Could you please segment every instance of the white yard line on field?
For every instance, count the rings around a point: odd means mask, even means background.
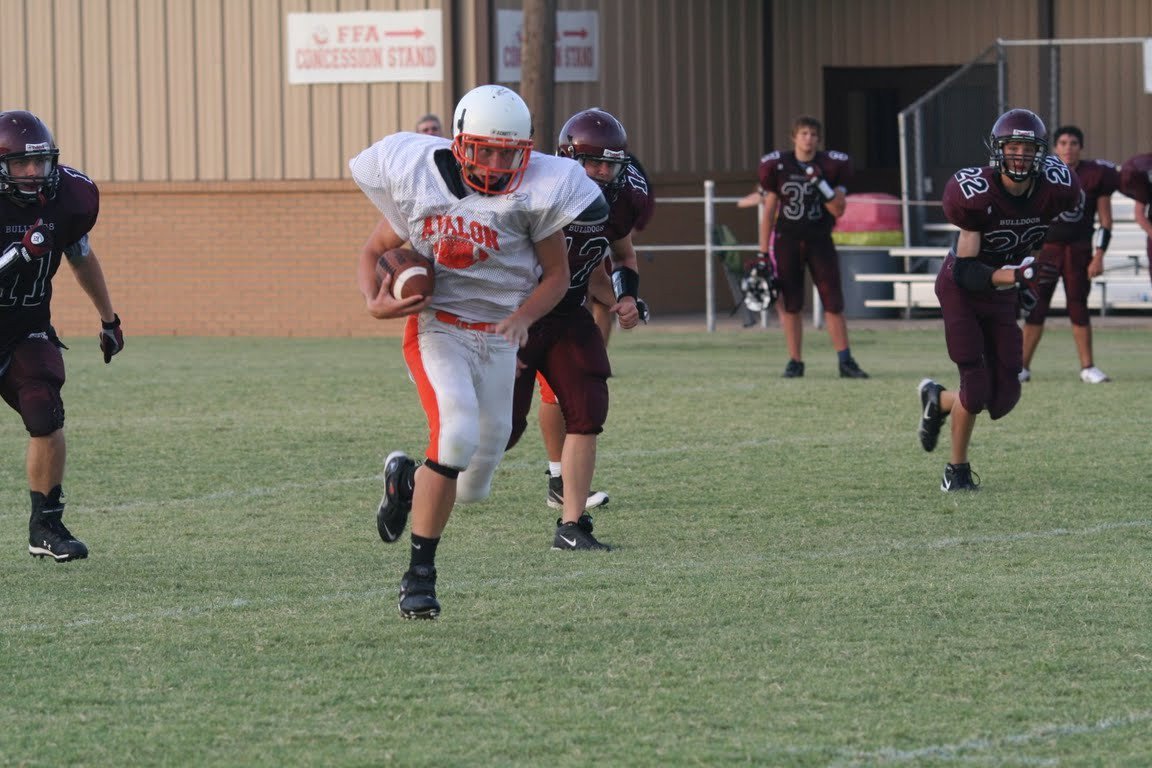
[[[1152,711],[1146,710],[1102,719],[1089,723],[1043,724],[1022,733],[969,739],[958,743],[934,745],[913,749],[884,748],[846,753],[841,761],[832,762],[833,766],[848,766],[914,762],[926,760],[976,762],[1019,765],[1059,765],[1059,758],[1027,758],[1017,755],[994,754],[1001,751],[1069,737],[1098,734],[1119,728],[1148,723],[1152,718]]]

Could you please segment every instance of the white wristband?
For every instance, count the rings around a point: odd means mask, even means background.
[[[817,185],[817,188],[827,201],[832,201],[835,197],[835,193],[828,183],[825,179],[820,179]]]

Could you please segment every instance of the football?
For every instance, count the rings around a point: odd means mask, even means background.
[[[377,274],[382,279],[385,273],[392,276],[392,295],[399,300],[418,295],[428,297],[433,293],[435,282],[434,262],[412,249],[398,248],[385,252],[379,259],[377,265]]]

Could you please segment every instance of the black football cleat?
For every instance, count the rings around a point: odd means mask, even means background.
[[[546,499],[548,507],[556,509],[562,509],[564,488],[563,483],[563,477],[554,477],[546,470],[548,477],[548,491]],[[609,503],[609,496],[604,491],[590,491],[585,504],[585,510],[605,506]]]
[[[436,598],[435,588],[437,572],[433,565],[417,565],[411,567],[403,576],[400,585],[398,607],[401,617],[405,619],[435,619],[439,616],[441,608]]]
[[[557,527],[552,548],[554,550],[572,551],[579,550],[593,550],[610,551],[611,547],[598,541],[591,533],[591,519],[588,520],[588,529],[582,526],[584,515],[578,523],[566,523],[560,522]]]
[[[403,534],[412,504],[412,496],[408,484],[407,477],[415,468],[415,462],[401,451],[395,451],[388,455],[385,461],[384,475],[385,479],[385,492],[377,511],[377,526],[380,537],[384,542],[393,543]]]
[[[586,512],[581,515],[576,524],[580,528],[587,533],[590,534],[594,531],[594,524],[592,516]],[[556,523],[558,529],[563,523],[562,518],[557,518]]]
[[[805,368],[804,362],[790,359],[786,366],[784,373],[782,375],[783,378],[799,378],[804,376]]]
[[[972,472],[969,463],[954,464],[948,463],[945,469],[940,487],[942,492],[979,491],[979,476]]]
[[[869,375],[860,368],[854,358],[850,357],[848,359],[839,363],[839,378],[868,379]]]
[[[929,378],[924,378],[918,386],[922,411],[918,432],[921,445],[926,452],[932,452],[937,444],[942,423],[945,415],[941,409],[941,394],[945,388]]]
[[[28,550],[30,555],[36,557],[51,557],[57,562],[65,562],[87,558],[89,553],[87,546],[75,538],[62,521],[62,507],[34,512],[29,520],[29,541]]]

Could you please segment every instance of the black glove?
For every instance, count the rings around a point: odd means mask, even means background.
[[[39,259],[51,252],[53,247],[53,241],[50,230],[41,218],[37,220],[25,233],[20,242],[14,242],[7,247],[0,256],[0,274],[19,267],[20,263],[28,263],[34,260]]]
[[[647,324],[650,317],[649,307],[645,301],[637,297],[635,300],[636,306],[639,314],[639,318],[642,323]]]
[[[121,323],[120,318],[114,313],[114,320],[110,322],[102,322],[102,329],[99,337],[100,348],[104,356],[104,361],[107,365],[113,356],[123,349],[124,345],[124,338],[120,327]]]
[[[26,260],[38,259],[51,252],[53,247],[53,240],[50,229],[44,222],[42,218],[38,218],[34,224],[24,233],[21,244],[27,253]]]

